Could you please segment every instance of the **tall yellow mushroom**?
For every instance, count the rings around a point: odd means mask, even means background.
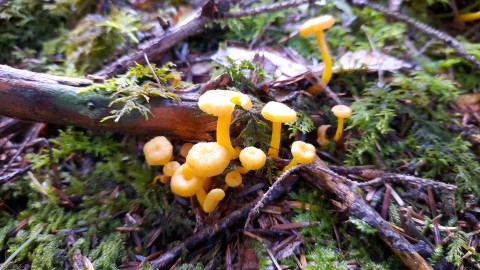
[[[305,36],[313,33],[316,34],[317,40],[323,60],[324,64],[324,70],[322,76],[323,81],[327,86],[332,76],[332,70],[333,64],[328,48],[324,35],[323,30],[327,29],[333,26],[335,21],[332,15],[324,15],[319,17],[309,20],[300,27],[299,32],[301,36]]]
[[[337,105],[331,108],[333,113],[338,119],[337,129],[335,134],[334,137],[334,141],[337,142],[339,141],[342,135],[344,126],[344,120],[345,118],[349,118],[352,114],[352,110],[349,106],[343,105]]]
[[[245,94],[239,92],[224,90],[210,90],[203,94],[199,99],[198,104],[201,110],[207,113],[218,117],[216,134],[217,142],[228,150],[231,159],[237,158],[239,154],[239,151],[233,148],[230,138],[230,127],[232,114],[236,105],[239,105],[245,109],[250,110],[252,106],[251,99]]]
[[[264,118],[272,122],[272,133],[271,144],[267,154],[273,158],[278,158],[279,148],[280,150],[281,131],[281,127],[282,123],[288,123],[295,122],[297,118],[295,111],[286,105],[275,101],[271,101],[266,104],[262,110],[261,113]]]

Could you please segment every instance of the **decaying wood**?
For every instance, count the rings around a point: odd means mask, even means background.
[[[340,202],[335,206],[339,207],[349,215],[362,220],[378,231],[378,235],[403,262],[411,269],[432,269],[430,265],[415,251],[413,246],[373,209],[359,196],[353,193],[351,187],[351,181],[345,181],[344,177],[339,176],[329,170],[327,166],[318,158],[311,165],[301,167],[301,174],[319,189],[324,189],[333,195],[335,201]]]
[[[178,103],[170,99],[158,98],[152,98],[149,104],[154,117],[150,117],[148,121],[137,111],[123,117],[118,123],[111,121],[100,122],[104,117],[109,116],[112,109],[108,106],[111,100],[108,96],[91,91],[79,93],[79,91],[93,84],[91,80],[67,78],[20,70],[5,66],[0,64],[0,114],[22,120],[42,122],[65,125],[73,125],[95,130],[106,130],[137,134],[161,135],[189,140],[205,140],[210,141],[214,140],[216,124],[216,119],[207,115],[196,116],[199,111],[196,105],[202,86],[194,86],[188,90],[177,93],[182,101]]]

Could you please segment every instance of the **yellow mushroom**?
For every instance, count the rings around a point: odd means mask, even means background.
[[[338,119],[337,129],[334,137],[334,141],[337,142],[339,141],[343,133],[344,121],[345,118],[349,118],[352,114],[352,112],[351,108],[345,105],[337,105],[332,108],[333,115],[334,114]]]
[[[274,158],[278,158],[281,136],[281,127],[282,123],[288,123],[296,121],[296,112],[292,109],[286,105],[278,102],[271,101],[266,104],[262,110],[261,113],[264,118],[272,122],[272,134],[271,143],[270,147],[268,151],[268,156]]]
[[[239,155],[240,163],[241,161],[242,166],[237,167],[235,170],[242,174],[246,174],[247,173],[251,170],[257,170],[261,168],[265,165],[266,160],[266,156],[264,152],[260,149],[255,147],[250,146],[243,149],[242,150]]]
[[[328,146],[330,143],[330,141],[326,133],[327,129],[331,127],[331,125],[321,125],[317,130],[317,140],[318,144],[322,147]]]
[[[166,176],[170,176],[170,177],[174,175],[175,171],[180,167],[180,163],[176,161],[170,161],[163,167],[163,171]]]
[[[293,157],[289,164],[283,168],[284,171],[300,163],[301,164],[306,164],[311,163],[314,159],[316,155],[316,150],[314,146],[312,144],[306,143],[302,141],[295,141],[292,145],[291,150]]]
[[[228,173],[227,174],[225,178],[226,185],[224,188],[225,191],[228,187],[236,187],[242,184],[242,176],[239,171],[235,170],[233,170]]]
[[[205,178],[194,175],[193,171],[187,164],[183,164],[177,169],[172,177],[171,182],[171,190],[176,194],[183,197],[189,197],[195,195],[202,188]]]
[[[180,155],[185,158],[188,154],[188,153],[193,146],[195,144],[188,142],[183,144],[180,150]]]
[[[480,19],[480,11],[476,11],[478,12],[474,12],[461,14],[458,16],[458,20],[463,22],[472,21]]]
[[[300,27],[299,32],[301,36],[305,36],[314,33],[316,34],[317,40],[324,63],[324,70],[322,75],[322,79],[325,84],[328,84],[332,76],[332,68],[333,64],[324,35],[323,30],[327,29],[333,26],[335,21],[332,15],[324,15],[319,17],[309,20]]]
[[[225,169],[228,165],[230,161],[230,157],[226,148],[218,143],[214,142],[201,142],[193,146],[189,152],[186,158],[186,162],[192,170],[195,175],[202,177],[210,177],[221,174]]]
[[[217,124],[217,132],[216,130],[217,143],[223,146],[227,149],[231,159],[234,159],[238,157],[239,151],[233,148],[230,138],[230,127],[232,115],[235,105],[239,105],[245,109],[250,110],[252,106],[250,98],[244,94],[239,92],[224,90],[210,90],[203,94],[199,99],[198,104],[201,110],[207,113],[218,117]]]
[[[225,192],[221,189],[216,188],[218,189],[213,189],[207,194],[206,195],[204,199],[203,204],[201,203],[203,209],[205,213],[210,213],[214,211],[218,204],[225,196]]]
[[[164,165],[168,163],[172,157],[173,147],[167,138],[163,136],[159,136],[152,139],[144,145],[143,151],[146,159],[147,163],[152,166],[157,165]]]

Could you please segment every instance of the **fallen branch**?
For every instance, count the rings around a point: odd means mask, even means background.
[[[95,73],[96,76],[109,76],[109,77],[126,72],[128,68],[135,63],[146,64],[144,56],[146,54],[151,62],[156,62],[161,59],[164,53],[179,42],[202,31],[205,26],[214,19],[215,12],[215,5],[213,0],[209,0],[204,4],[199,12],[191,19],[175,26],[167,30],[160,36],[139,45],[133,53],[126,55],[122,57]]]
[[[388,222],[386,221],[360,197],[352,192],[352,188],[357,183],[332,171],[317,157],[311,165],[302,165],[291,168],[295,170],[299,169],[302,176],[309,180],[315,186],[319,189],[326,190],[335,196],[336,206],[343,210],[349,215],[362,220],[372,227],[378,230],[378,235],[405,264],[411,269],[432,269],[430,265],[415,251],[413,246],[400,234],[392,228]],[[266,203],[270,202],[270,193],[272,188],[281,183],[279,178],[274,184],[270,190],[263,196],[250,211],[248,221],[251,215],[255,215]],[[288,175],[292,171],[287,171],[281,176]]]
[[[242,208],[232,212],[227,216],[222,219],[215,225],[203,229],[197,232],[192,236],[180,244],[170,249],[155,260],[151,262],[153,266],[162,269],[167,268],[177,260],[185,250],[192,250],[199,246],[206,241],[210,240],[215,237],[217,233],[222,232],[231,227],[239,224],[245,220],[255,205],[256,205],[260,198],[244,205]],[[280,197],[286,192],[291,189],[296,181],[296,178],[286,178],[281,185],[278,185],[270,191],[272,195],[262,201],[267,204]]]
[[[414,248],[404,237],[391,227],[389,223],[387,222],[359,196],[353,193],[351,188],[353,180],[346,181],[340,176],[330,170],[321,160],[317,158],[312,165],[302,167],[301,171],[301,175],[307,179],[315,186],[320,189],[324,189],[334,195],[337,202],[336,206],[342,209],[349,215],[357,218],[365,222],[372,227],[378,230],[378,235],[403,262],[407,266],[411,269],[432,269],[430,265],[416,252]]]
[[[387,16],[399,21],[405,22],[412,27],[432,38],[443,42],[450,47],[454,49],[457,53],[459,55],[472,64],[476,67],[480,69],[480,61],[473,55],[467,52],[462,44],[454,38],[448,34],[444,32],[437,30],[426,24],[407,16],[397,12],[391,11],[387,8],[377,4],[372,3],[367,0],[353,0],[353,4],[357,6],[362,7],[366,6],[373,9],[381,12]]]
[[[63,125],[73,125],[95,130],[104,130],[138,134],[161,135],[190,140],[214,140],[216,124],[215,118],[208,116],[197,117],[198,111],[196,104],[200,93],[203,89],[201,85],[196,85],[188,90],[177,93],[182,101],[180,104],[168,99],[160,98],[151,98],[149,105],[151,111],[155,117],[151,117],[148,121],[137,111],[125,116],[118,122],[108,121],[100,122],[104,117],[109,116],[112,109],[108,106],[111,100],[108,96],[91,91],[80,93],[78,91],[92,84],[90,80],[61,77],[15,69],[4,65],[0,65],[0,99],[3,103],[0,107],[0,114],[11,117],[29,121],[45,122]],[[204,85],[212,88],[212,83],[208,83]],[[219,82],[214,80],[214,85]]]
[[[167,30],[157,37],[139,45],[133,53],[123,56],[96,73],[97,76],[106,76],[111,77],[115,75],[123,73],[131,66],[135,63],[146,64],[144,54],[148,55],[148,59],[154,62],[161,60],[163,54],[176,44],[203,31],[208,24],[218,19],[229,19],[255,15],[266,12],[270,12],[278,10],[297,6],[309,2],[308,0],[294,0],[260,7],[242,11],[229,13],[227,10],[229,5],[223,1],[217,5],[214,0],[210,0],[205,3],[197,14],[190,19]]]

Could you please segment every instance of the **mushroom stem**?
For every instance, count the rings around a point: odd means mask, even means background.
[[[298,159],[297,161],[294,157],[290,162],[290,163],[286,165],[283,169],[283,171],[285,171],[298,164],[299,164]]]
[[[458,20],[463,22],[472,21],[480,19],[480,11],[475,12],[462,14],[458,16]]]
[[[230,136],[230,127],[232,115],[230,114],[225,114],[227,115],[222,115],[218,116],[217,127],[217,131],[216,135],[217,139],[217,143],[227,148],[228,153],[231,159],[236,159],[238,156],[238,150],[234,149],[231,143]]]
[[[204,189],[205,188],[202,188],[198,189],[196,193],[196,197],[201,207],[203,208],[204,202],[207,195]]]
[[[251,170],[246,168],[243,166],[238,166],[234,169],[241,174],[246,174]]]
[[[338,117],[338,121],[337,128],[336,132],[334,136],[334,141],[337,142],[339,141],[341,137],[343,132],[344,122],[344,118]]]
[[[217,206],[220,201],[225,197],[225,192],[221,189],[216,188],[218,189],[213,189],[207,194],[203,203],[203,208],[204,212],[209,213],[213,212]]]
[[[332,68],[333,64],[332,59],[329,52],[328,46],[325,39],[323,31],[320,31],[316,32],[317,41],[319,45],[324,64],[324,68],[322,76],[322,81],[327,85],[329,82],[332,76]]]
[[[280,122],[272,122],[272,133],[271,144],[267,155],[273,158],[278,158],[280,145],[281,131],[281,127],[282,123]]]

